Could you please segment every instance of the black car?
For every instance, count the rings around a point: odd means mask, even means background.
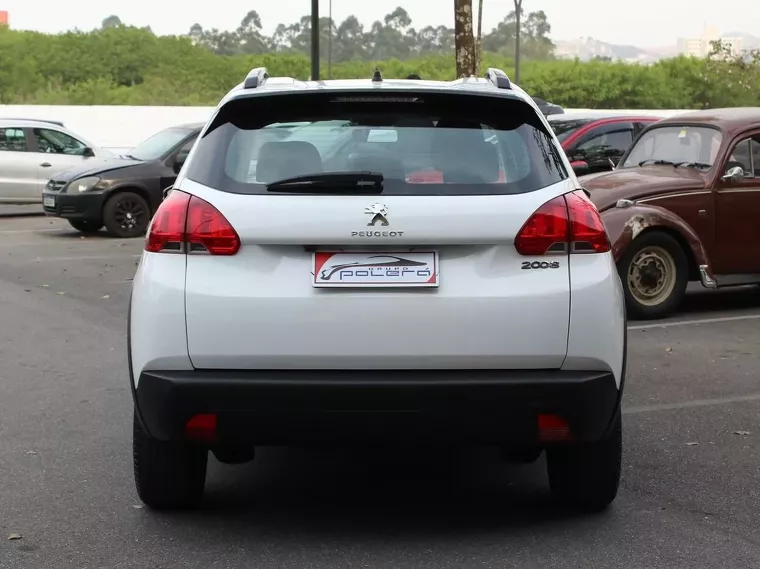
[[[564,109],[560,106],[550,102],[538,97],[532,97],[534,101],[544,115],[547,116],[563,114],[565,113]]]
[[[47,215],[67,219],[73,228],[85,233],[96,232],[104,226],[111,235],[124,238],[143,236],[153,214],[163,198],[163,190],[173,184],[189,152],[203,127],[202,123],[167,128],[157,133],[133,148],[127,155],[90,162],[86,165],[61,172],[48,182],[43,192],[43,209]]]

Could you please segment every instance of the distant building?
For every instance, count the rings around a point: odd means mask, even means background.
[[[0,11],[0,25],[6,25],[6,27],[9,23],[8,12],[6,11]]]
[[[701,36],[690,38],[682,38],[678,40],[678,50],[682,55],[704,58],[708,56],[712,50],[712,42],[719,41],[733,54],[740,54],[744,49],[744,42],[743,38],[737,37],[729,37],[721,36],[715,27],[710,26],[705,28],[705,30]]]

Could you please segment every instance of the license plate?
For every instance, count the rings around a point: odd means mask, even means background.
[[[437,287],[439,283],[439,271],[438,254],[434,251],[394,252],[381,252],[361,252],[316,252],[313,256],[313,286],[318,287]]]
[[[44,196],[43,199],[43,206],[48,207],[55,207],[55,197],[53,196]]]

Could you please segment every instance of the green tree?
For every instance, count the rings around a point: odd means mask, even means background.
[[[235,31],[205,30],[199,22],[184,36],[157,36],[148,29],[126,25],[106,26],[87,33],[77,31],[54,35],[0,28],[0,104],[215,105],[221,96],[242,80],[252,67],[266,66],[271,74],[305,79],[310,75],[308,21],[278,26],[271,38],[262,33],[262,23],[255,12],[249,12]],[[760,106],[760,52],[734,54],[721,47],[708,58],[675,57],[647,66],[600,60],[587,62],[552,59],[539,49],[531,56],[531,39],[540,38],[545,47],[551,31],[544,15],[523,17],[525,58],[521,71],[521,84],[528,92],[567,107],[600,108],[706,108],[726,106]],[[424,78],[450,80],[456,77],[452,29],[444,26],[415,28],[405,11],[395,10],[368,29],[352,16],[333,26],[333,78],[369,77],[378,66],[386,77],[405,77],[413,72]],[[514,76],[514,50],[503,44],[511,21],[509,15],[493,31],[483,37],[482,68],[497,67]],[[322,35],[331,33],[327,17],[320,23]]]
[[[532,59],[549,59],[553,54],[555,47],[549,36],[551,29],[547,16],[543,11],[539,11],[521,15],[521,56],[523,60]],[[516,42],[516,11],[511,11],[504,18],[492,31],[484,36],[482,41],[484,50],[514,57]]]
[[[235,33],[238,39],[241,53],[258,54],[269,52],[269,40],[262,34],[262,23],[259,15],[255,10],[251,10],[246,15],[241,22]]]
[[[115,15],[111,15],[103,19],[101,26],[103,28],[107,28],[121,26],[122,23],[119,17]]]

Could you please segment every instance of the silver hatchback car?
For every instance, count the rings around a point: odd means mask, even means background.
[[[47,181],[57,173],[85,162],[114,156],[112,152],[94,145],[58,122],[27,119],[0,119],[0,203],[13,204],[41,203],[42,193]]]

